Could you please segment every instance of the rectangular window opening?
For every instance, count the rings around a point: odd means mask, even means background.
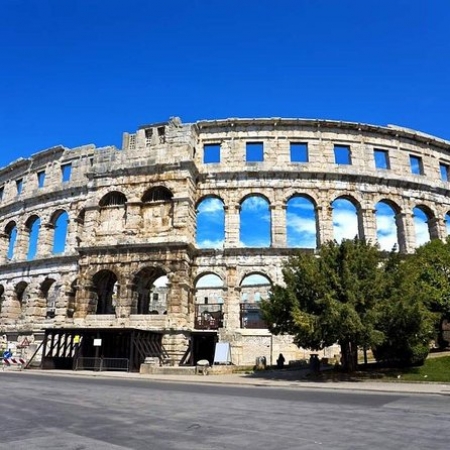
[[[205,144],[204,147],[204,161],[203,161],[205,164],[210,163],[220,163],[220,159],[221,145],[219,144]]]
[[[16,180],[17,195],[20,195],[22,193],[23,187],[23,180],[21,179],[20,179]]]
[[[264,147],[262,142],[248,142],[246,145],[246,162],[260,162],[264,161]]]
[[[390,169],[389,160],[389,156],[388,151],[380,149],[374,149],[375,168],[379,169]]]
[[[38,186],[39,188],[43,188],[45,183],[45,171],[41,171],[37,173],[38,182]]]
[[[422,175],[424,174],[422,158],[418,156],[412,155],[410,155],[410,163],[411,173],[415,175]]]
[[[72,166],[69,162],[69,164],[65,164],[61,166],[62,180],[63,182],[67,182],[70,181],[71,177]]]
[[[308,150],[308,146],[307,143],[290,143],[290,158],[291,162],[294,162],[305,163],[309,162]]]
[[[440,163],[440,170],[441,180],[446,182],[450,181],[449,174],[450,167],[449,164],[444,163]]]
[[[345,145],[334,145],[334,149],[335,163],[339,165],[350,165],[352,164],[350,147]]]

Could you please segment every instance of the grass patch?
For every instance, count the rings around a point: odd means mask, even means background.
[[[375,363],[371,363],[354,373],[345,373],[338,369],[340,368],[323,371],[317,374],[310,374],[306,377],[311,380],[324,381],[350,381],[354,382],[363,381],[395,381],[399,382],[403,381],[414,382],[443,382],[450,383],[450,356],[443,356],[436,358],[429,358],[425,361],[424,366],[404,368],[384,368]]]
[[[426,360],[423,366],[400,369],[386,369],[385,378],[394,379],[406,381],[418,381],[425,382],[423,381],[436,382],[450,382],[450,356],[444,356],[446,357],[430,358]]]

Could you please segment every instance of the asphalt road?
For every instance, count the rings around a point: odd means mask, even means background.
[[[450,395],[403,395],[379,393],[342,392],[301,389],[276,389],[270,388],[168,383],[149,381],[42,375],[0,372],[2,438],[0,442],[0,450],[23,450],[146,449],[165,450],[262,449],[267,450],[302,449],[421,449],[446,450],[450,448]]]

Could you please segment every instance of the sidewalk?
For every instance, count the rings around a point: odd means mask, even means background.
[[[210,384],[223,385],[230,385],[244,387],[262,387],[284,389],[316,389],[327,390],[368,391],[384,393],[413,394],[423,394],[450,395],[450,384],[442,383],[426,383],[371,381],[313,381],[297,380],[290,374],[289,379],[272,378],[270,373],[212,375],[205,376],[201,375],[179,374],[175,375],[155,374],[145,374],[121,372],[68,371],[62,370],[41,370],[10,371],[10,373],[42,375],[55,375],[71,377],[110,378],[137,380],[144,380],[161,382]]]

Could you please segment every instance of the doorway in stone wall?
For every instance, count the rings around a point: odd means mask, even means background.
[[[213,365],[214,359],[215,347],[218,340],[217,332],[197,332],[191,334],[192,364],[194,365],[200,360],[205,359],[209,361],[210,365]]]

